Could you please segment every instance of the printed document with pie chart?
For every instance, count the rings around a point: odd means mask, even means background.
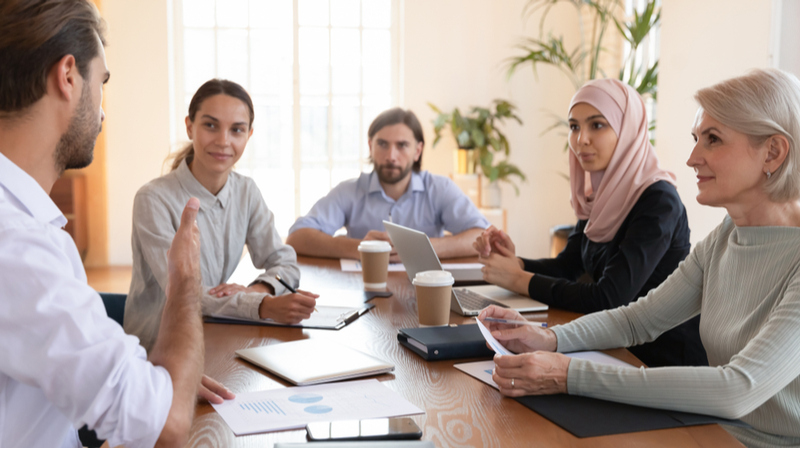
[[[422,414],[421,410],[375,379],[361,381],[343,382],[303,387],[281,388],[272,390],[248,393],[237,393],[235,399],[226,401],[221,404],[212,404],[236,435],[241,435],[300,428],[312,422],[367,419]]]

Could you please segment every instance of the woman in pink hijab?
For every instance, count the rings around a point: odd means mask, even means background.
[[[657,156],[649,140],[644,101],[633,88],[617,80],[603,79],[587,82],[574,96],[569,107],[569,156],[572,206],[579,220],[564,249],[556,258],[530,260],[516,257],[514,244],[508,235],[493,227],[486,230],[473,244],[482,257],[484,279],[488,282],[525,295],[556,308],[587,314],[628,304],[662,283],[688,254],[690,249],[689,232],[686,212],[675,187],[675,175],[659,167]],[[629,348],[647,366],[707,365],[707,359],[699,335],[699,316],[661,335],[653,342]]]

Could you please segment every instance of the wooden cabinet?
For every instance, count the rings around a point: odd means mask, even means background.
[[[85,259],[88,249],[88,227],[87,204],[86,179],[83,174],[75,173],[63,176],[54,184],[50,194],[51,198],[68,220],[65,230],[68,232],[75,242],[77,248],[82,259]]]

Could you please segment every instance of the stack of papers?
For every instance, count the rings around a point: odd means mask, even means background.
[[[344,382],[305,387],[282,388],[257,392],[237,394],[235,399],[212,405],[236,435],[259,433],[301,428],[312,422],[348,420],[355,420],[423,414],[422,410],[376,380],[372,379],[363,381]]]

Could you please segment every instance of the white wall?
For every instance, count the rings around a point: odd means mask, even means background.
[[[779,49],[779,55],[778,68],[791,72],[800,78],[800,27],[798,27],[798,20],[800,20],[800,0],[774,0],[781,2],[780,18],[781,22]]]
[[[404,0],[404,91],[403,106],[414,111],[424,126],[427,145],[423,159],[423,169],[444,175],[453,171],[453,139],[443,139],[435,149],[431,145],[434,137],[431,122],[435,115],[427,105],[428,101],[447,111],[457,106],[463,111],[472,106],[488,106],[493,99],[501,98],[509,100],[518,106],[523,125],[511,124],[505,127],[511,148],[511,159],[528,177],[528,182],[520,185],[520,196],[516,197],[512,186],[503,186],[503,203],[508,211],[509,232],[516,244],[518,254],[534,257],[546,256],[549,250],[549,228],[557,224],[574,223],[575,217],[569,203],[569,184],[559,173],[568,173],[567,158],[563,150],[565,139],[554,132],[540,137],[541,132],[552,123],[548,111],[564,114],[575,89],[565,76],[551,68],[541,68],[537,82],[529,66],[520,70],[507,82],[503,60],[517,53],[512,47],[524,36],[538,36],[538,15],[524,22],[521,16],[526,0],[509,0]],[[574,8],[565,5],[552,11],[547,23],[557,27],[557,34],[564,33],[569,49],[577,43],[578,31]]]
[[[697,105],[692,96],[697,90],[728,78],[742,75],[750,69],[768,67],[770,63],[771,0],[669,0],[662,3],[662,26],[658,105],[657,150],[663,166],[677,174],[679,193],[687,209],[692,243],[698,242],[717,226],[725,216],[725,210],[699,205],[695,199],[697,191],[694,171],[685,165],[693,145],[690,131]]]
[[[111,73],[110,81],[105,88],[107,144],[107,161],[109,232],[109,265],[130,265],[132,261],[131,250],[131,225],[133,198],[137,190],[148,181],[160,175],[161,163],[169,152],[170,136],[169,107],[167,2],[163,0],[103,0],[103,14],[108,24],[107,62]]]

